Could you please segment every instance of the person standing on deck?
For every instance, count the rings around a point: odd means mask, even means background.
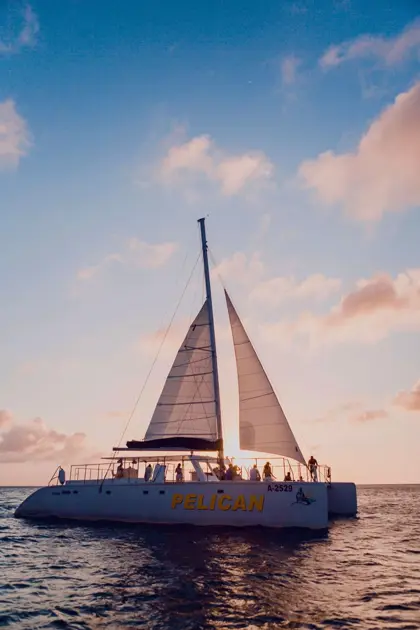
[[[149,463],[145,469],[144,481],[147,482],[151,479],[153,470],[151,464]]]
[[[183,480],[183,472],[181,464],[179,462],[175,470],[176,476],[176,482],[182,482]]]
[[[270,462],[267,461],[263,469],[263,479],[265,480],[269,480],[273,479],[273,475],[271,466]]]
[[[308,465],[312,481],[317,482],[318,480],[318,476],[317,472],[318,464],[317,460],[311,455],[310,459],[308,461]]]
[[[255,465],[254,463],[253,469],[252,467],[249,473],[249,477],[250,481],[261,481],[261,476],[256,463]]]

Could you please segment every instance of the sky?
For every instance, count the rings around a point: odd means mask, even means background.
[[[220,279],[224,282],[273,384],[303,453],[331,466],[334,479],[368,483],[419,483],[420,399],[420,12],[417,0],[340,0],[159,2],[54,0],[0,2],[0,349],[0,485],[45,484],[57,466],[96,460],[126,439],[142,439],[178,346],[203,299],[197,219],[205,215],[211,257],[222,408],[227,450],[238,451],[238,400],[233,349]],[[139,401],[125,435],[123,431],[138,397]]]

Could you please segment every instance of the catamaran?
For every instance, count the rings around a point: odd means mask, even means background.
[[[239,439],[241,449],[276,456],[276,465],[267,461],[261,474],[257,456],[249,466],[237,466],[231,458],[225,457],[224,449],[215,330],[205,222],[203,217],[199,222],[206,294],[204,303],[188,330],[170,370],[143,440],[129,440],[124,448],[114,447],[114,455],[98,464],[73,465],[68,476],[63,468],[58,467],[48,485],[35,491],[15,511],[17,518],[59,518],[89,521],[111,521],[160,524],[186,524],[208,526],[261,526],[281,528],[327,529],[330,515],[353,516],[357,513],[357,497],[355,483],[332,481],[330,467],[308,466],[268,377],[227,292],[225,296],[236,361],[239,398]]]

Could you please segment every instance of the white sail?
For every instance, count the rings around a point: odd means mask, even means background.
[[[145,436],[146,441],[154,439],[174,437],[192,437],[217,440],[216,408],[213,375],[213,371],[208,310],[206,301],[193,322],[177,354],[159,399]]]
[[[285,457],[291,458],[305,464],[305,460],[270,382],[233,305],[226,290],[225,294],[233,339],[238,376],[240,445],[242,449],[276,454]]]

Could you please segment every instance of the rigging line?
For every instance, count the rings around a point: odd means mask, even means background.
[[[117,446],[118,449],[123,440],[135,412],[152,373],[166,339],[186,291],[197,266],[200,257],[200,253],[197,257],[193,267],[183,289],[182,293],[178,301],[175,309],[170,320],[153,361],[142,387],[129,416]],[[113,451],[112,458],[103,481],[104,481],[116,456],[116,451]],[[100,488],[101,491],[103,483],[102,481]]]
[[[182,300],[189,285],[192,276],[198,263],[199,257],[198,256],[191,272],[185,285],[165,332],[158,349],[142,387],[132,410],[120,439],[118,446],[120,445],[124,437],[133,416],[135,412],[141,397],[158,359],[162,348],[165,342],[177,313]]]
[[[218,279],[221,284],[223,289],[226,290],[226,285],[224,280],[218,268],[217,262],[213,253],[211,249],[208,246],[208,254],[210,259],[213,266],[213,267],[212,271],[216,273]]]

